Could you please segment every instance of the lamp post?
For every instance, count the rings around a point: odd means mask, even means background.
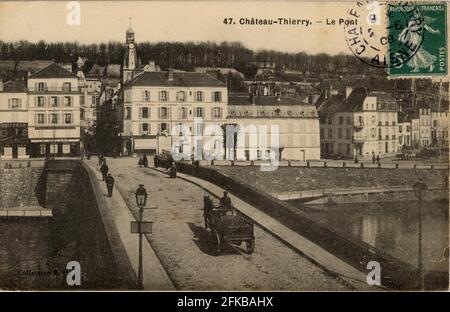
[[[147,201],[147,197],[148,195],[145,188],[143,184],[139,184],[139,186],[135,193],[136,199],[137,204],[139,208],[139,220],[138,224],[139,240],[139,254],[138,277],[138,287],[143,290],[143,277],[142,244],[142,237],[143,235],[141,225],[142,227],[143,211]]]
[[[422,245],[422,200],[424,193],[427,189],[427,185],[420,178],[419,181],[415,183],[413,187],[415,196],[418,200],[418,270],[421,289],[425,291],[424,273],[423,268]]]

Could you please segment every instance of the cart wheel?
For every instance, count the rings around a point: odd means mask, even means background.
[[[248,254],[252,254],[254,251],[255,246],[255,242],[253,238],[252,240],[250,240],[246,241],[246,246],[247,252]]]
[[[212,254],[216,256],[220,254],[221,250],[221,240],[219,234],[215,231],[213,232],[211,232],[212,248]]]

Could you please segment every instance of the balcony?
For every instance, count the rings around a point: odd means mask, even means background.
[[[50,87],[47,86],[43,87],[37,87],[39,88],[32,87],[28,88],[28,91],[31,93],[43,94],[47,93],[49,94],[54,93],[58,93],[73,94],[80,93],[80,89],[79,88],[57,87]]]
[[[352,142],[356,144],[363,144],[365,142],[365,138],[362,136],[352,136]]]
[[[355,121],[353,124],[353,126],[354,128],[359,130],[363,128],[364,126],[364,121]]]

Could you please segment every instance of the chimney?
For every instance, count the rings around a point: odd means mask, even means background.
[[[345,97],[348,98],[352,92],[353,90],[353,88],[348,86],[347,85],[345,92]]]
[[[174,77],[173,76],[173,72],[174,72],[172,68],[169,68],[168,73],[168,81],[173,81]]]
[[[3,85],[3,83],[1,79],[0,80],[0,92],[4,90]]]

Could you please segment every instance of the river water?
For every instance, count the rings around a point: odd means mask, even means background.
[[[303,206],[299,201],[290,201],[290,203],[298,207],[308,214],[310,218],[337,232],[346,237],[364,242],[395,257],[416,267],[418,263],[419,230],[419,209],[417,201],[405,202],[392,202],[361,204],[340,204]],[[422,202],[422,252],[425,271],[448,272],[449,268],[448,260],[444,255],[444,251],[449,245],[449,214],[448,201]]]

